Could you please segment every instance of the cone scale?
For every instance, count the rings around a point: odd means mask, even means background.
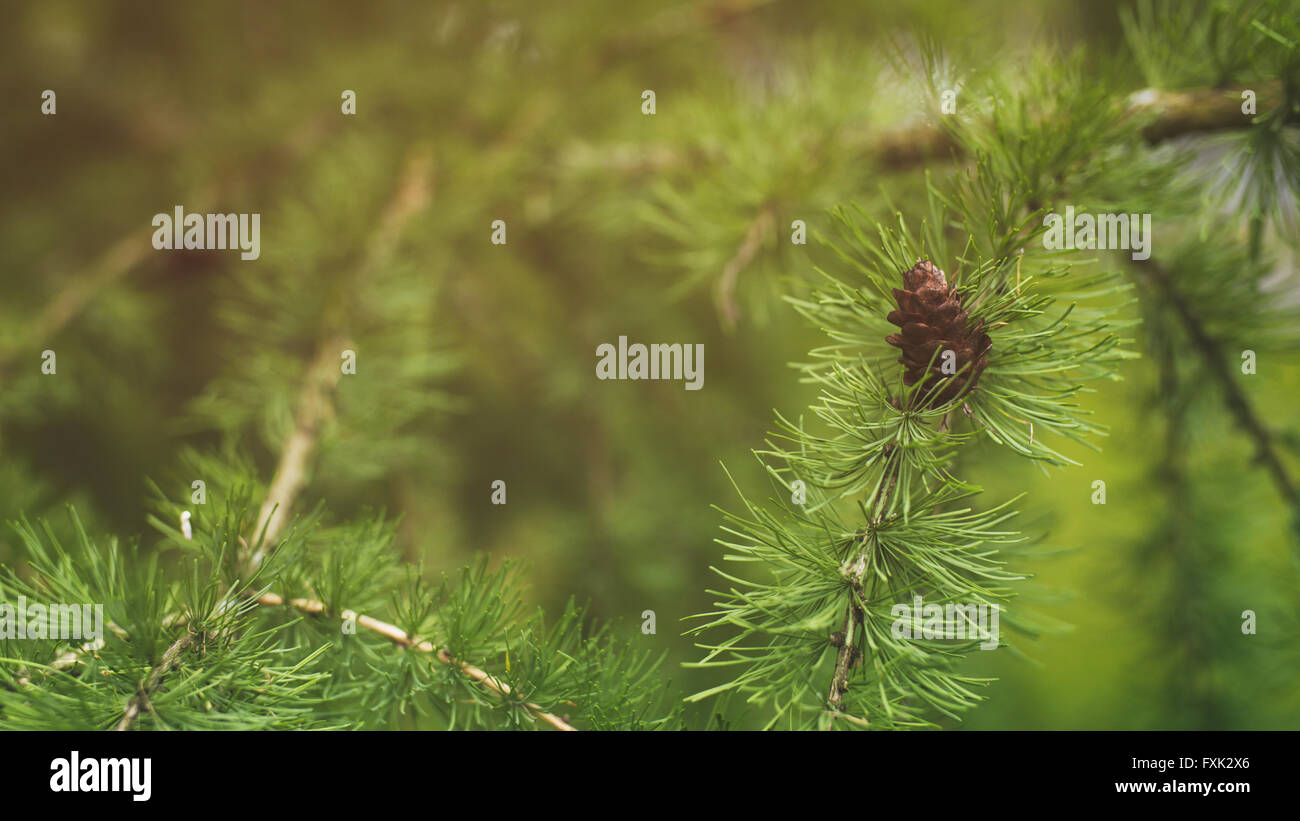
[[[961,305],[962,297],[947,281],[944,272],[928,260],[919,260],[913,268],[903,274],[904,288],[892,290],[899,309],[888,313],[887,320],[901,329],[885,338],[887,342],[901,350],[902,355],[898,361],[905,366],[904,383],[910,387],[923,382],[916,400],[931,408],[939,407],[975,389],[991,348],[991,340],[983,330],[983,320],[972,321]],[[955,356],[944,356],[950,350]]]

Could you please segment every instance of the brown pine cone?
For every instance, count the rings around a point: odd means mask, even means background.
[[[901,349],[900,363],[905,366],[904,383],[909,387],[924,379],[925,383],[918,395],[923,398],[941,383],[947,383],[930,398],[928,407],[937,407],[975,388],[980,374],[987,365],[987,356],[991,348],[991,340],[983,330],[983,320],[969,321],[967,313],[961,309],[961,295],[948,285],[943,271],[927,260],[920,260],[912,269],[904,273],[904,289],[892,290],[899,309],[888,313],[887,320],[902,330],[885,338],[888,343]],[[945,360],[943,351],[955,352],[955,368],[950,366],[946,374],[943,368]]]

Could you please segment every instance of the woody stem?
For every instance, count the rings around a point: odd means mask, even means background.
[[[856,632],[864,623],[860,600],[863,594],[862,584],[867,572],[868,552],[894,492],[901,467],[901,460],[890,460],[894,453],[893,446],[888,446],[883,453],[887,480],[882,477],[882,483],[873,500],[875,506],[872,520],[858,544],[857,553],[844,566],[842,571],[848,581],[849,601],[846,607],[843,625],[843,638],[839,647],[827,701],[829,708],[837,714],[843,710],[843,697],[848,688],[849,673],[854,661]]]

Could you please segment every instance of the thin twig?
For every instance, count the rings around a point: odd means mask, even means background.
[[[1168,271],[1157,265],[1148,262],[1135,269],[1156,285],[1162,295],[1174,309],[1190,339],[1213,376],[1223,389],[1226,404],[1239,426],[1255,442],[1258,460],[1265,466],[1279,493],[1294,509],[1300,508],[1300,499],[1294,482],[1278,454],[1271,434],[1255,412],[1249,400],[1228,367],[1218,341],[1214,339],[1192,307],[1174,285]]]
[[[338,354],[342,347],[342,337],[335,337],[321,344],[300,393],[295,426],[286,441],[274,481],[261,510],[256,532],[263,533],[258,550],[253,556],[254,564],[260,563],[283,529],[296,499],[306,482],[307,464],[316,447],[320,424],[332,411],[331,394],[339,379]],[[412,153],[397,194],[386,210],[369,244],[358,278],[384,265],[389,260],[404,227],[429,201],[432,176],[431,158],[427,150],[418,150]],[[345,621],[351,621],[400,645],[435,655],[442,662],[459,670],[473,681],[502,696],[511,696],[511,687],[481,669],[453,658],[445,649],[435,648],[430,642],[414,639],[397,626],[345,609],[340,616]],[[559,730],[575,730],[568,723],[529,701],[523,705],[536,717]],[[326,614],[325,604],[316,600],[296,598],[286,604],[314,616]],[[280,595],[266,591],[255,600],[266,606],[284,606],[286,602]]]
[[[843,637],[839,646],[835,667],[828,695],[827,702],[833,714],[841,713],[844,693],[848,690],[849,673],[854,664],[856,652],[855,642],[857,629],[860,623],[865,631],[865,622],[861,621],[863,614],[857,598],[862,592],[862,584],[867,572],[867,561],[871,543],[875,542],[877,530],[883,520],[896,487],[902,459],[895,460],[891,466],[890,460],[894,453],[893,446],[887,446],[883,452],[887,481],[882,476],[882,483],[867,505],[868,509],[875,505],[872,520],[858,542],[859,546],[856,556],[845,563],[842,571],[849,583],[850,599],[845,611]]]
[[[771,206],[764,206],[749,226],[741,243],[734,255],[725,264],[718,282],[716,295],[719,308],[728,327],[734,327],[739,319],[740,313],[735,297],[735,291],[740,272],[749,266],[760,250],[764,239],[771,231],[774,223],[774,214]]]
[[[1141,129],[1142,138],[1153,144],[1196,133],[1249,127],[1252,119],[1242,113],[1240,95],[1223,89],[1199,88],[1184,90],[1145,89],[1130,96],[1125,113],[1131,116],[1154,115]],[[893,171],[906,171],[933,159],[950,159],[961,155],[961,148],[948,131],[927,123],[873,134],[847,132],[843,140],[848,151],[862,160]],[[594,147],[579,143],[570,147],[559,160],[561,165],[583,169],[601,168],[630,177],[650,177],[679,168],[693,168],[726,160],[724,151],[680,151],[661,145]],[[1282,100],[1281,87],[1276,83],[1261,83],[1256,92],[1259,110],[1266,110]]]
[[[153,249],[147,231],[136,229],[107,248],[89,268],[87,272],[74,278],[39,312],[32,318],[19,338],[36,345],[46,345],[101,292],[144,262]],[[261,156],[253,158],[242,173],[223,176],[220,180],[206,184],[190,194],[186,200],[192,210],[203,211],[224,198],[232,196],[248,186],[270,162],[300,157],[329,131],[325,120],[317,118],[294,130],[286,140]],[[0,350],[0,377],[13,362],[18,353],[18,349]]]
[[[321,344],[300,394],[294,428],[287,439],[272,487],[259,515],[257,531],[263,534],[259,548],[251,558],[254,564],[259,563],[282,529],[290,509],[305,484],[308,461],[316,446],[320,425],[333,408],[329,396],[341,373],[337,357],[343,346],[341,337],[331,337]],[[404,225],[428,202],[428,189],[431,172],[431,156],[426,148],[413,152],[397,194],[384,214],[370,244],[362,270],[368,273],[389,260]],[[148,698],[157,688],[182,651],[192,643],[192,635],[188,632],[171,646],[143,688],[128,701],[125,712],[116,729],[128,730],[141,710],[148,709]],[[75,656],[67,664],[76,664]]]
[[[1156,117],[1142,127],[1142,136],[1152,144],[1194,133],[1245,127],[1251,123],[1252,117],[1242,113],[1241,89],[1199,88],[1179,91],[1148,88],[1129,96],[1128,110],[1135,115],[1154,111]],[[1283,101],[1281,83],[1270,81],[1257,85],[1257,108],[1266,110]]]
[[[332,394],[342,374],[340,355],[348,344],[346,335],[334,334],[322,341],[308,370],[298,397],[294,428],[286,438],[268,496],[261,508],[254,536],[259,539],[252,561],[255,568],[275,543],[288,520],[288,513],[297,497],[306,484],[310,461],[318,443],[321,425],[333,411]],[[431,152],[423,146],[412,150],[400,179],[398,190],[384,211],[369,241],[366,252],[352,286],[363,287],[366,278],[390,260],[402,232],[413,217],[427,205],[431,197],[433,172]]]
[[[865,552],[869,535],[862,538],[862,553],[850,569],[850,600],[845,612],[842,634],[827,701],[830,708],[835,714],[843,711],[843,697],[848,688],[849,673],[855,656],[855,640],[858,624],[859,609],[856,596],[864,575],[866,560]]]
[[[149,704],[149,698],[159,687],[163,678],[184,651],[190,647],[193,642],[193,634],[187,631],[165,651],[160,662],[151,672],[148,678],[138,691],[127,702],[123,716],[114,729],[119,732],[129,730],[142,709],[152,709]]]
[[[63,652],[49,664],[49,669],[57,671],[65,670],[78,664],[85,656],[94,654],[104,647],[106,641],[102,637],[85,642],[76,649]],[[106,629],[124,640],[129,639],[129,634],[114,622],[110,621],[105,624]],[[21,685],[26,685],[30,681],[25,677],[19,677],[16,682]]]
[[[268,495],[261,508],[254,534],[259,536],[258,547],[252,557],[253,567],[258,566],[271,546],[275,544],[287,521],[288,512],[307,481],[309,460],[315,451],[321,426],[332,412],[333,406],[330,396],[341,377],[340,352],[347,347],[346,337],[335,336],[321,345],[314,360],[310,365],[299,396],[294,428],[286,439]]]
[[[436,656],[439,661],[458,670],[474,681],[499,695],[507,697],[512,694],[510,686],[479,668],[453,658],[444,648],[436,648],[431,642],[413,637],[397,626],[345,609],[340,614],[341,621],[352,622],[399,645]],[[255,599],[261,605],[274,607],[288,605],[304,613],[315,615],[326,615],[326,607],[322,602],[298,597],[287,602],[277,594],[267,592]],[[574,731],[575,727],[531,702],[523,702],[523,706],[534,716],[560,731]]]

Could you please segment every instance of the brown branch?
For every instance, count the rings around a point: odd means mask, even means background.
[[[354,621],[358,625],[387,639],[398,645],[433,655],[441,662],[458,670],[483,687],[504,697],[513,695],[510,686],[479,668],[453,658],[444,648],[436,648],[431,642],[413,637],[397,626],[345,609],[339,615],[343,621]],[[298,597],[287,602],[277,594],[267,592],[255,599],[261,605],[274,607],[287,605],[307,614],[316,615],[326,615],[326,607],[322,602]],[[575,728],[562,719],[544,710],[537,704],[523,701],[523,706],[534,716],[558,730],[573,732]]]
[[[282,532],[293,504],[307,482],[309,462],[316,449],[322,424],[333,412],[332,394],[342,374],[340,355],[348,344],[346,335],[334,334],[321,343],[309,367],[298,397],[294,426],[284,443],[268,496],[262,505],[254,534],[257,539],[257,549],[252,558],[253,565],[258,566]],[[404,227],[430,202],[432,180],[432,157],[427,147],[417,147],[411,151],[396,193],[386,208],[368,243],[366,251],[352,287],[364,287],[365,278],[390,260]]]
[[[1154,115],[1141,129],[1142,137],[1153,144],[1194,133],[1243,128],[1250,125],[1252,119],[1241,112],[1240,90],[1200,88],[1178,91],[1145,89],[1130,96],[1125,109],[1129,116]],[[662,145],[594,147],[576,142],[563,152],[559,165],[582,170],[599,169],[632,177],[648,177],[678,169],[694,169],[727,160],[725,151],[679,150]],[[845,148],[858,159],[895,171],[906,171],[933,159],[949,159],[961,156],[961,147],[946,130],[927,124],[919,124],[880,133],[849,132],[843,139]],[[1258,110],[1263,111],[1282,102],[1281,86],[1274,82],[1265,82],[1255,89]]]
[[[333,410],[331,395],[341,376],[340,354],[349,344],[343,336],[335,336],[321,345],[308,371],[299,395],[294,427],[287,438],[268,495],[261,508],[255,532],[258,548],[251,558],[254,567],[260,564],[266,553],[275,543],[286,524],[288,515],[298,495],[306,485],[309,460],[315,451],[321,426]]]
[[[1175,90],[1145,89],[1130,96],[1128,104],[1129,111],[1134,114],[1155,113],[1155,118],[1142,127],[1142,136],[1152,144],[1194,133],[1247,127],[1251,122],[1251,116],[1242,113],[1242,89],[1199,88],[1179,91]],[[1264,111],[1283,103],[1281,83],[1270,81],[1261,84],[1255,89],[1257,110]]]
[[[135,229],[107,248],[90,267],[86,273],[73,279],[32,319],[18,338],[32,341],[37,345],[46,345],[102,291],[144,262],[153,250],[149,235],[143,229]],[[186,200],[194,210],[203,211],[222,199],[236,194],[252,183],[268,165],[301,156],[328,132],[324,119],[316,119],[295,130],[284,142],[260,156],[253,158],[241,173],[227,175],[192,192]],[[17,355],[17,350],[0,351],[0,376],[11,365]]]
[[[47,342],[75,316],[80,313],[95,295],[141,263],[153,249],[149,238],[144,231],[135,231],[109,247],[91,267],[89,273],[74,280],[66,287],[29,322],[23,337],[43,343]]]
[[[1175,91],[1148,88],[1130,95],[1126,104],[1126,117],[1154,115],[1139,131],[1147,143],[1154,144],[1195,133],[1242,128],[1250,126],[1251,118],[1242,113],[1240,90],[1203,88]],[[915,126],[884,134],[864,145],[865,152],[878,158],[885,167],[902,170],[916,166],[930,159],[961,156],[962,148],[947,131],[925,126]],[[1281,86],[1275,82],[1266,82],[1257,91],[1256,103],[1260,111],[1283,102]]]
[[[334,336],[322,343],[310,367],[299,396],[294,428],[287,437],[271,488],[258,516],[257,532],[262,534],[258,551],[251,557],[256,564],[281,532],[294,503],[306,482],[307,464],[316,446],[320,425],[332,411],[330,396],[341,375],[336,356],[346,343],[343,336]],[[413,153],[402,183],[371,240],[362,270],[363,274],[387,263],[407,222],[428,203],[431,177],[431,155],[425,149]],[[440,662],[456,669],[481,686],[506,698],[513,694],[509,685],[474,665],[453,658],[444,648],[435,648],[430,642],[416,639],[394,625],[345,609],[341,615],[344,620],[355,620],[357,624],[398,644],[434,655]],[[156,691],[181,654],[193,644],[193,634],[188,632],[169,647],[158,666],[154,668],[144,685],[128,702],[116,730],[129,730],[141,711],[149,709],[149,696]],[[523,706],[538,719],[561,731],[575,731],[573,726],[534,703],[524,701]],[[85,653],[96,651],[102,644],[91,643],[59,656],[54,665],[58,670],[75,665]],[[323,602],[295,598],[287,604],[305,613],[317,615],[326,613]],[[267,606],[282,606],[286,603],[280,595],[268,592],[258,597],[257,603]]]
[[[1258,460],[1265,466],[1280,494],[1293,509],[1300,508],[1300,498],[1295,484],[1278,453],[1271,434],[1255,412],[1249,400],[1227,365],[1219,344],[1209,332],[1190,304],[1174,285],[1168,271],[1157,265],[1148,262],[1134,268],[1157,286],[1161,295],[1174,309],[1189,337],[1214,378],[1224,391],[1225,402],[1238,425],[1255,443]]]
[[[320,425],[332,411],[331,395],[341,376],[338,355],[345,343],[343,337],[337,336],[322,342],[299,395],[295,425],[286,440],[272,486],[262,507],[255,533],[263,533],[252,562],[260,563],[283,529],[296,498],[306,484],[307,464],[316,447]],[[404,227],[429,202],[432,177],[431,156],[426,149],[418,149],[412,153],[397,193],[380,220],[379,226],[371,238],[358,279],[385,264],[390,259]],[[485,688],[502,696],[511,696],[511,687],[478,667],[455,659],[444,649],[434,647],[430,642],[414,639],[397,626],[345,609],[340,616],[397,644],[434,655],[441,662],[456,669]],[[576,728],[532,702],[523,702],[524,707],[537,718],[559,730],[571,731]],[[286,604],[304,613],[321,616],[326,613],[325,604],[316,600],[296,598]],[[255,600],[265,606],[284,606],[287,602],[280,595],[266,591]]]
[[[389,262],[402,233],[412,218],[425,208],[431,200],[434,179],[431,149],[426,145],[418,145],[413,147],[408,154],[406,165],[402,173],[397,191],[381,216],[379,223],[368,244],[367,253],[360,270],[359,279],[363,280],[367,276]]]
[[[342,373],[337,354],[348,344],[342,335],[327,338],[318,349],[299,394],[294,428],[287,437],[272,485],[259,514],[256,532],[262,534],[258,549],[250,558],[255,567],[260,562],[283,528],[290,510],[306,482],[308,462],[316,447],[320,426],[332,411],[330,396]],[[380,219],[379,227],[372,236],[361,271],[368,273],[389,261],[404,226],[428,203],[431,175],[431,154],[425,147],[412,152],[397,193]],[[160,665],[153,671],[145,688],[128,702],[126,712],[117,730],[128,729],[142,708],[147,709],[149,694],[156,690],[180,653],[193,641],[188,633],[170,647]],[[76,665],[85,654],[98,650],[102,643],[88,643],[73,651],[66,652],[53,662],[56,670]],[[302,151],[312,135],[296,134],[289,142],[294,151]]]
[[[855,657],[855,642],[859,619],[861,612],[856,599],[865,573],[867,544],[872,535],[868,534],[861,539],[861,551],[855,562],[847,563],[844,572],[849,581],[850,601],[846,609],[836,662],[827,700],[828,705],[833,712],[838,713],[843,711],[843,697],[848,688],[849,673]]]
[[[848,679],[858,651],[854,643],[859,625],[865,630],[865,623],[861,621],[864,614],[859,606],[858,597],[863,594],[862,583],[866,576],[868,552],[895,490],[901,465],[901,459],[895,460],[891,466],[890,460],[894,453],[893,445],[888,445],[883,452],[887,481],[882,475],[882,483],[866,506],[875,508],[872,520],[860,537],[857,555],[845,563],[841,570],[848,582],[850,599],[846,609],[843,629],[827,701],[833,715],[842,713],[843,697],[849,686]]]
[[[72,667],[79,663],[85,656],[92,655],[104,647],[105,641],[102,637],[97,639],[83,643],[77,649],[65,651],[52,661],[48,668],[57,671],[61,671]],[[130,637],[124,630],[114,622],[110,621],[105,624],[106,629],[124,640]],[[17,678],[17,684],[24,685],[30,683],[26,676]]]
[[[742,242],[735,253],[724,266],[717,285],[716,298],[726,324],[730,327],[734,327],[738,321],[740,312],[735,300],[735,290],[739,275],[753,260],[761,248],[764,237],[771,231],[774,224],[774,212],[770,206],[764,206],[748,228]]]
[[[119,732],[129,730],[142,709],[150,709],[149,698],[159,687],[165,675],[175,663],[181,654],[193,644],[193,634],[188,632],[175,641],[165,652],[160,662],[151,672],[148,678],[136,693],[127,702],[123,716],[114,729]]]

